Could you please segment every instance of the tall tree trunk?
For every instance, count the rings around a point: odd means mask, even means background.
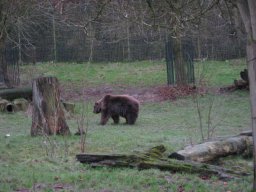
[[[237,0],[237,5],[245,27],[247,35],[247,60],[249,76],[250,97],[251,105],[251,111],[253,139],[254,145],[253,143],[254,161],[254,176],[253,187],[253,191],[256,191],[256,1],[254,0]]]
[[[177,36],[177,37],[173,39],[174,60],[175,74],[176,80],[176,84],[179,86],[186,85],[188,81],[187,82],[186,67],[186,62],[184,60],[182,50],[182,45],[181,38]]]
[[[69,128],[66,122],[64,114],[60,100],[60,95],[59,86],[57,78],[53,77],[42,77],[34,80],[32,85],[33,89],[33,110],[32,117],[31,136],[60,134],[65,135],[70,134]]]
[[[253,151],[254,153],[254,181],[253,188],[255,192],[256,190],[256,42],[255,40],[247,43],[247,56],[248,64],[249,78],[250,96],[251,106],[252,124],[253,135],[254,147]]]

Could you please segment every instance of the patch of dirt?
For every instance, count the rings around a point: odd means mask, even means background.
[[[129,87],[121,85],[114,86],[104,85],[104,86],[81,88],[73,87],[61,86],[61,96],[64,100],[79,101],[95,101],[101,98],[107,94],[127,94],[132,96],[139,100],[141,103],[148,102],[160,102],[166,100],[175,100],[178,98],[190,95],[196,92],[196,88],[191,86],[183,86],[179,87],[171,86],[166,86],[144,87]],[[199,92],[202,95],[206,90],[200,87]]]

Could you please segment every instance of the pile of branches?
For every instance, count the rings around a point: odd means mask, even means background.
[[[201,94],[199,95],[205,94],[206,90],[204,88],[200,87],[201,88],[194,86],[163,86],[158,88],[157,92],[162,99],[163,97],[163,100],[176,100],[178,98],[189,96],[195,94]]]
[[[220,92],[229,92],[237,90],[249,90],[249,84],[248,71],[249,70],[245,69],[244,70],[240,72],[240,78],[242,79],[235,79],[233,84],[225,87],[220,88]]]

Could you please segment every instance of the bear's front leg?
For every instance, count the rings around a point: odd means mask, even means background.
[[[100,123],[101,125],[105,125],[109,119],[110,117],[107,113],[103,111],[101,114],[101,119]]]
[[[132,114],[127,114],[125,118],[126,120],[126,124],[132,125],[135,124],[135,123],[137,116]]]

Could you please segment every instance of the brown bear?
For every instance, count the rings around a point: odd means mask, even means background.
[[[139,110],[139,101],[133,97],[128,95],[105,95],[104,97],[96,102],[95,103],[93,112],[97,114],[101,112],[101,119],[100,123],[101,125],[105,125],[111,116],[115,124],[119,124],[119,116],[123,117],[126,119],[126,123],[132,125],[130,124],[134,124],[138,116]]]

